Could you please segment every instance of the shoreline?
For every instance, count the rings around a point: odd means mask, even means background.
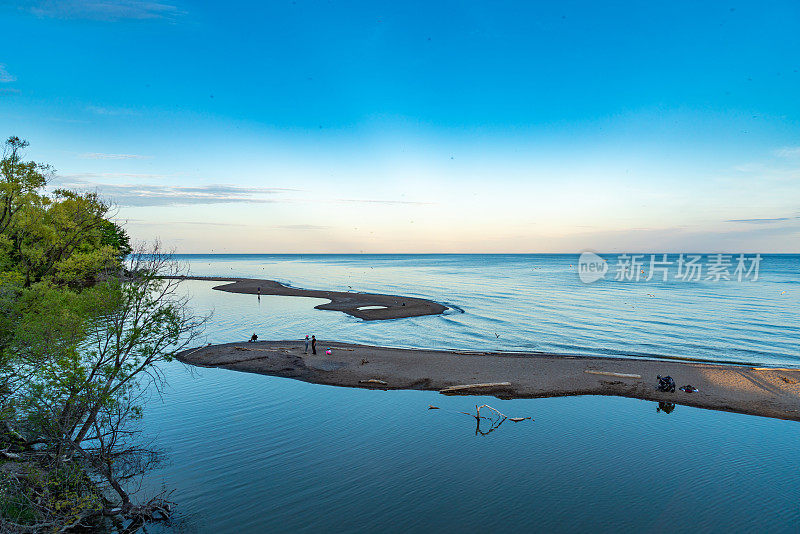
[[[330,303],[317,305],[314,309],[338,311],[366,321],[396,319],[440,314],[447,310],[447,306],[424,298],[372,293],[347,292],[307,289],[290,287],[273,280],[229,277],[181,276],[171,276],[170,279],[227,282],[212,289],[234,293],[258,295],[259,287],[262,295],[290,296],[328,299]],[[378,309],[359,309],[365,307],[378,307]]]
[[[409,389],[435,391],[453,395],[490,395],[503,399],[590,395],[610,395],[781,419],[800,421],[800,369],[757,367],[739,365],[530,353],[473,352],[391,348],[318,340],[318,355],[304,354],[303,341],[278,341],[240,342],[206,346],[181,352],[175,358],[186,364],[291,378],[317,384],[387,390]],[[672,376],[678,387],[691,383],[699,392],[660,392],[655,389],[657,375]],[[450,391],[443,389],[467,385]],[[324,354],[329,347],[332,355]]]

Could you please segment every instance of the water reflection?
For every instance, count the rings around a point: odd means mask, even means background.
[[[486,404],[479,406],[476,405],[476,413],[460,412],[459,413],[475,418],[476,422],[476,426],[475,435],[486,436],[493,432],[501,426],[505,421],[519,422],[533,419],[530,417],[510,417],[505,414]],[[482,409],[486,409],[485,413],[489,412],[490,416],[481,415]],[[429,409],[439,409],[437,408],[429,405]],[[483,422],[484,424],[483,428],[480,427]]]
[[[664,413],[669,414],[673,412],[677,404],[670,402],[665,402],[661,401],[663,402],[658,402],[657,413],[663,412]]]
[[[492,397],[449,397],[426,391],[385,391],[317,385],[288,379],[209,368],[189,368],[175,363],[163,366],[168,387],[147,404],[143,425],[156,446],[168,449],[170,461],[147,476],[143,490],[153,495],[175,488],[171,499],[179,503],[177,520],[189,523],[169,530],[204,533],[273,532],[372,532],[380,526],[389,532],[474,531],[477,524],[491,531],[638,531],[652,524],[653,516],[691,517],[693,530],[736,531],[789,531],[800,522],[800,472],[796,468],[800,426],[793,422],[685,407],[674,413],[675,403],[659,402],[654,416],[651,403],[629,398],[592,396],[502,400]],[[463,349],[495,342],[493,333],[481,338],[475,332],[497,332],[502,325],[479,322],[462,333],[447,320],[467,321],[477,313],[473,305],[466,314],[377,323],[361,322],[339,313],[312,309],[327,300],[263,295],[264,306],[252,305],[252,295],[227,294],[211,290],[212,282],[186,282],[199,313],[216,307],[207,342],[246,341],[254,332],[266,339],[302,339],[307,331],[322,338],[395,345],[406,343],[436,346],[446,342]],[[536,416],[536,423],[509,424],[508,420],[476,420],[476,433],[463,413],[486,401],[506,414]],[[521,315],[506,318],[515,325],[536,323]],[[514,461],[468,462],[463,458],[501,458]],[[663,477],[663,465],[675,466],[675,477]],[[691,440],[665,440],[664,435],[692,435]],[[407,295],[407,278],[395,290]],[[168,532],[163,526],[148,527],[149,532]],[[308,280],[308,288],[320,284],[321,277]],[[421,409],[433,402],[442,412]],[[520,336],[535,337],[526,325]],[[694,484],[683,482],[690,473]]]

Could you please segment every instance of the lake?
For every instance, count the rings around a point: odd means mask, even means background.
[[[143,436],[165,451],[165,465],[147,476],[144,494],[171,488],[178,507],[176,524],[147,531],[191,532],[294,531],[368,532],[477,531],[584,531],[701,530],[797,532],[800,524],[800,471],[797,466],[800,425],[791,422],[678,406],[669,413],[653,402],[611,397],[581,397],[503,401],[490,397],[446,397],[433,392],[347,389],[217,369],[188,368],[177,362],[163,366],[168,384],[160,396],[153,393],[145,408]],[[324,339],[407,347],[542,351],[635,357],[684,356],[800,366],[798,347],[798,256],[766,256],[757,282],[580,282],[574,267],[578,256],[202,256],[183,256],[193,274],[273,278],[300,287],[383,292],[430,298],[454,307],[443,316],[366,323],[337,312],[313,310],[319,299],[241,295],[212,291],[212,282],[190,281],[184,284],[198,313],[215,312],[206,334],[210,343],[244,340],[256,331],[262,339],[299,339],[312,333]],[[486,402],[510,416],[533,417],[534,421],[507,422],[487,434],[476,434],[475,419],[463,414]]]

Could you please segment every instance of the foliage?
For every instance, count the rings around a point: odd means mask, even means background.
[[[111,210],[96,194],[57,190],[48,195],[43,192],[51,167],[23,160],[22,152],[28,143],[12,137],[8,140],[0,168],[0,388],[0,458],[12,458],[13,470],[0,465],[3,486],[0,490],[0,530],[50,530],[95,525],[112,514],[139,521],[165,508],[160,498],[137,504],[131,499],[131,483],[158,461],[158,453],[140,443],[137,424],[142,415],[141,398],[151,384],[161,387],[159,366],[196,339],[205,320],[191,316],[186,297],[178,290],[179,268],[157,245],[133,250],[125,230],[110,220]]]
[[[97,277],[121,267],[122,260],[131,252],[130,240],[124,230],[110,219],[110,207],[100,199],[97,193],[80,193],[56,188],[50,196],[40,193],[52,172],[51,166],[23,161],[23,151],[29,144],[12,136],[6,142],[3,159],[0,163],[0,271],[16,271],[23,275],[26,286],[47,280],[72,287],[91,285]]]
[[[46,470],[39,466],[27,465],[16,472],[12,471],[0,473],[0,516],[5,520],[0,524],[18,531],[53,531],[68,526],[77,526],[85,516],[99,513],[103,509],[104,503],[102,494],[87,476],[85,471],[76,464],[65,463]]]
[[[0,234],[5,234],[19,212],[26,206],[34,202],[38,195],[37,191],[46,185],[47,177],[51,170],[49,166],[31,162],[22,162],[22,153],[29,143],[13,136],[6,141],[3,154],[3,158],[0,162]]]

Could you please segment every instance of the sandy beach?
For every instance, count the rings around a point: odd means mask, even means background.
[[[269,341],[212,345],[182,352],[177,359],[188,364],[292,378],[312,383],[375,389],[410,389],[440,391],[457,386],[446,394],[473,395],[491,395],[501,398],[533,398],[578,395],[612,395],[776,418],[800,421],[800,369],[771,368],[734,365],[544,354],[440,351],[378,347],[320,340],[317,355],[305,354],[301,341]],[[673,393],[656,391],[657,375],[671,375],[679,387],[689,384],[700,390],[692,394],[678,390]],[[471,384],[493,384],[484,386],[459,388]]]
[[[272,280],[237,278],[190,276],[183,276],[179,279],[230,282],[223,285],[216,286],[212,289],[228,292],[257,295],[260,289],[260,295],[272,295],[321,298],[331,300],[326,304],[317,305],[314,309],[339,311],[366,321],[395,319],[439,314],[448,309],[446,306],[426,299],[394,295],[356,292],[346,292],[293,288]]]

